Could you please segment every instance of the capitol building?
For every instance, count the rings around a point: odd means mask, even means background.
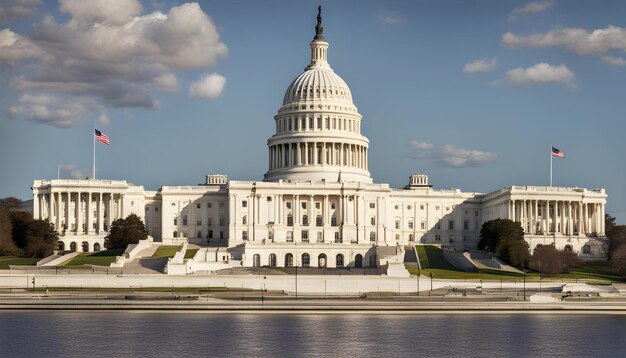
[[[592,260],[606,259],[608,247],[604,232],[606,194],[604,189],[534,186],[511,186],[488,193],[464,192],[458,189],[435,189],[425,174],[412,174],[405,188],[391,188],[387,183],[373,183],[368,166],[369,140],[361,131],[362,116],[355,105],[348,85],[331,67],[328,61],[329,44],[324,37],[321,18],[318,14],[315,37],[310,43],[310,62],[287,88],[282,104],[274,118],[275,134],[268,139],[268,169],[262,181],[229,180],[226,175],[208,174],[204,185],[186,186],[163,186],[155,192],[122,180],[35,180],[32,185],[34,218],[49,219],[60,233],[59,249],[89,252],[103,250],[105,237],[113,221],[133,213],[141,218],[155,243],[176,244],[187,242],[225,253],[215,260],[235,262],[242,266],[315,267],[377,267],[383,252],[392,248],[423,244],[435,244],[447,249],[461,251],[476,248],[482,223],[493,219],[503,218],[519,221],[531,250],[539,244],[555,244],[556,248],[574,251],[582,258]]]

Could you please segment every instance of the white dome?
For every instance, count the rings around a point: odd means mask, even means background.
[[[287,90],[284,97],[283,105],[288,105],[297,102],[309,100],[320,100],[343,101],[353,106],[351,93],[349,88],[345,81],[328,66],[323,67],[319,66],[310,68],[297,77],[290,85]]]

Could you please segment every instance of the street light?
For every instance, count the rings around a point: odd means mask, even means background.
[[[419,298],[420,294],[420,281],[421,269],[419,265],[418,266],[418,273],[416,278],[417,280],[417,295]]]

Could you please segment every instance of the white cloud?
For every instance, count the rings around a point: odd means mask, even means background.
[[[564,48],[581,55],[597,55],[605,53],[611,50],[621,50],[626,52],[626,29],[610,25],[605,28],[589,31],[582,28],[574,28],[554,29],[546,33],[540,34],[534,34],[527,36],[516,35],[512,33],[508,32],[503,35],[502,41],[504,45],[511,47],[532,47],[536,48],[547,47],[555,47]]]
[[[497,66],[497,60],[495,57],[488,61],[484,59],[479,59],[469,63],[465,64],[464,68],[464,72],[469,73],[487,72],[495,70]]]
[[[62,164],[59,168],[59,176],[64,179],[68,178],[75,179],[82,179],[91,177],[93,173],[93,169],[83,169],[77,168],[76,164]]]
[[[407,23],[408,21],[405,15],[397,11],[387,11],[383,12],[379,12],[378,15],[378,20],[385,24],[396,25],[403,25]]]
[[[226,83],[226,78],[223,76],[216,73],[204,75],[200,80],[192,83],[189,87],[189,93],[190,97],[195,98],[212,100],[219,97]]]
[[[90,24],[93,23],[118,25],[122,25],[131,21],[135,16],[139,16],[142,11],[142,7],[139,1],[135,0],[61,0],[59,11],[70,14],[73,20]]]
[[[516,85],[538,85],[559,83],[571,88],[575,88],[575,75],[564,65],[553,66],[547,63],[539,63],[527,68],[517,68],[507,71],[507,80],[509,84]]]
[[[51,125],[60,128],[65,128],[72,127],[78,118],[82,117],[92,110],[95,105],[86,99],[75,99],[69,100],[49,95],[37,95],[25,94],[20,99],[18,105],[10,106],[9,113],[12,117],[21,116],[32,122]]]
[[[422,150],[427,149],[432,149],[434,146],[431,144],[425,142],[421,142],[418,140],[414,139],[409,142],[409,147],[414,149],[418,149]]]
[[[165,73],[158,76],[154,79],[154,83],[156,88],[163,92],[171,92],[171,93],[179,91],[179,86],[178,81],[175,75],[171,73]]]
[[[607,56],[603,56],[602,59],[605,62],[615,66],[626,66],[626,59],[625,59],[621,57]]]
[[[554,6],[556,2],[553,0],[545,0],[543,1],[537,1],[531,2],[522,7],[516,8],[511,11],[510,18],[515,20],[516,15],[534,13],[541,12],[549,9]]]
[[[47,16],[40,22],[34,25],[31,34],[19,35],[7,29],[0,32],[0,64],[7,64],[19,74],[10,81],[10,88],[25,95],[62,96],[68,100],[73,98],[80,104],[82,99],[90,99],[96,103],[91,109],[100,112],[107,107],[131,107],[149,109],[157,109],[159,104],[152,96],[155,91],[169,93],[179,91],[177,74],[195,69],[208,69],[214,67],[219,59],[227,54],[228,49],[220,40],[217,29],[211,18],[195,3],[188,3],[173,7],[167,13],[157,12],[144,14],[140,3],[135,0],[126,1],[92,0],[63,0],[60,4],[60,10],[70,16],[66,22],[58,24],[52,16]],[[16,110],[26,105],[19,103],[13,112],[26,116],[28,110]],[[45,124],[62,123],[57,121],[37,121]],[[75,120],[61,122],[73,124]]]
[[[19,18],[27,17],[31,16],[35,14],[39,5],[41,5],[41,0],[3,0],[0,6],[0,23],[5,22],[11,22],[16,20]]]
[[[104,125],[108,125],[110,124],[110,120],[106,114],[101,114],[98,118],[99,123],[100,123]]]
[[[411,148],[416,149],[416,158],[421,159],[432,159],[439,165],[445,167],[457,168],[470,167],[475,167],[487,164],[493,162],[497,159],[496,153],[474,150],[469,150],[450,144],[446,144],[439,148],[429,144],[414,140],[409,143]]]

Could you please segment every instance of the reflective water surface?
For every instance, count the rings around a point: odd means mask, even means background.
[[[198,312],[131,312],[111,311],[83,312],[61,311],[12,311],[0,313],[0,357],[105,357],[150,356],[154,357],[209,356],[265,357],[278,356],[351,356],[355,357],[378,356],[513,357],[626,357],[626,316],[595,315],[505,314],[499,315],[461,314],[439,315],[369,315],[347,314],[304,315],[296,314],[213,314]]]

